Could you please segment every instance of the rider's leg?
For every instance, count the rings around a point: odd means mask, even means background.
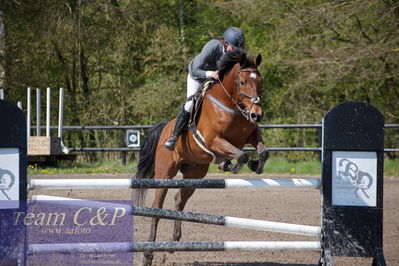
[[[188,100],[180,110],[176,118],[176,119],[173,131],[173,135],[164,141],[163,145],[168,149],[172,151],[175,149],[176,144],[177,140],[185,126],[187,125],[188,121],[188,120],[193,109],[193,100]],[[187,98],[188,98],[197,92],[201,84],[191,78],[190,74],[188,74],[187,81]]]
[[[187,112],[183,106],[180,110],[176,118],[173,130],[173,135],[167,138],[163,143],[164,147],[172,151],[175,149],[176,144],[177,140],[183,129],[186,125],[188,121],[191,112]]]

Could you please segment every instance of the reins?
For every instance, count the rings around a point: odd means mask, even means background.
[[[238,74],[237,77],[235,81],[235,88],[240,94],[240,100],[239,104],[231,95],[224,86],[220,79],[219,78],[217,79],[227,96],[231,99],[235,106],[238,111],[248,120],[250,120],[250,110],[253,106],[255,104],[259,104],[260,102],[260,96],[254,97],[243,92],[239,89],[238,78]],[[256,69],[240,69],[236,72],[238,73],[243,72],[258,73],[260,72]],[[248,108],[243,101],[243,96],[248,98],[251,99],[251,106]],[[244,109],[240,107],[240,103],[246,107]]]

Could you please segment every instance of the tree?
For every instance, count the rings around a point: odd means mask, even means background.
[[[189,62],[209,39],[221,35],[225,29],[231,26],[239,26],[246,34],[246,51],[253,55],[262,54],[264,59],[259,69],[264,79],[263,106],[265,111],[266,123],[318,123],[327,111],[337,103],[350,100],[369,102],[385,113],[386,123],[399,123],[399,89],[399,33],[399,2],[394,0],[342,1],[308,0],[301,1],[287,0],[283,1],[261,0],[242,1],[168,0],[155,1],[133,0],[128,1],[108,0],[83,1],[79,0],[32,0],[3,2],[4,18],[7,31],[4,59],[5,65],[5,85],[7,98],[15,101],[26,99],[26,87],[64,87],[66,91],[65,122],[71,125],[149,124],[173,118],[185,98],[187,67]],[[265,134],[270,146],[317,146],[318,140],[312,131],[272,131]],[[116,133],[90,132],[79,136],[67,134],[68,142],[75,146],[103,145],[120,146],[121,136]],[[386,145],[397,147],[399,142],[398,135],[387,131]]]

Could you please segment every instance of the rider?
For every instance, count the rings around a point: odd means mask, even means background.
[[[194,57],[189,64],[188,69],[189,73],[187,77],[187,98],[185,103],[178,113],[173,130],[173,135],[166,139],[163,144],[169,150],[173,151],[175,148],[177,140],[183,129],[186,125],[193,109],[193,100],[189,97],[196,93],[203,83],[210,78],[217,80],[218,78],[217,62],[225,52],[231,51],[235,49],[244,49],[244,34],[238,27],[229,27],[224,33],[222,37],[208,41],[204,46],[200,54]]]

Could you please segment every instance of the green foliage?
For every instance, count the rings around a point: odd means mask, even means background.
[[[100,160],[95,162],[83,162],[65,163],[61,163],[56,167],[43,167],[37,164],[33,164],[28,166],[28,175],[36,175],[67,174],[88,174],[121,173],[135,173],[137,169],[135,163],[131,162],[124,166],[118,161],[108,160]]]
[[[385,160],[384,161],[384,176],[398,176],[399,170],[399,160],[397,159],[387,159]]]
[[[119,160],[101,160],[94,162],[85,162],[81,160],[73,163],[62,163],[56,167],[43,167],[36,165],[29,165],[28,170],[28,175],[37,174],[43,175],[48,174],[86,174],[90,173],[94,174],[109,173],[135,173],[137,169],[136,162],[128,162],[126,166],[122,166]],[[321,164],[319,160],[309,160],[305,162],[295,162],[286,160],[282,157],[277,156],[269,159],[265,167],[264,172],[270,174],[290,174],[294,176],[297,175],[321,175]],[[384,162],[384,176],[397,176],[399,172],[399,160],[394,160],[386,159]],[[217,169],[217,165],[211,164],[209,171],[211,173],[223,173]],[[240,173],[254,173],[245,165],[240,171]]]
[[[319,160],[310,159],[305,162],[294,161],[288,160],[281,156],[277,156],[269,159],[266,164],[264,169],[264,173],[271,174],[285,174],[285,175],[289,174],[293,176],[298,175],[321,175],[321,164]],[[210,173],[223,173],[223,171],[217,169],[217,165],[211,164],[209,170]],[[249,169],[247,165],[243,165],[245,166],[240,170],[240,173],[254,173]],[[226,174],[231,174],[230,172]]]
[[[64,87],[66,96],[65,109],[65,125],[104,125],[151,124],[174,117],[185,96],[185,84],[188,63],[210,38],[220,36],[227,27],[234,26],[242,28],[246,35],[246,50],[253,55],[262,54],[263,61],[260,67],[263,78],[263,105],[265,113],[265,123],[320,123],[326,111],[338,103],[345,101],[363,101],[373,104],[384,113],[387,123],[399,123],[399,45],[399,5],[397,1],[358,0],[350,1],[327,1],[323,0],[285,1],[260,0],[246,1],[165,0],[157,1],[134,0],[130,1],[104,0],[83,1],[77,0],[25,0],[21,1],[5,1],[3,6],[6,35],[5,51],[1,58],[6,71],[5,79],[6,99],[26,102],[26,88]],[[265,137],[267,146],[318,146],[318,135],[308,130],[266,130]],[[84,133],[66,133],[67,146],[112,146],[121,144],[120,132],[88,132]],[[398,131],[388,129],[385,142],[387,147],[399,147]],[[283,155],[292,160],[307,160],[317,155],[291,153]],[[56,109],[57,95],[53,92],[52,106]],[[54,115],[52,124],[57,124]]]
[[[62,163],[56,167],[43,167],[39,165],[29,165],[28,170],[28,175],[39,174],[43,175],[48,174],[91,174],[114,173],[135,173],[136,169],[136,162],[130,162],[125,166],[121,165],[120,161],[112,160],[102,160],[94,162],[86,162],[80,161],[72,163]],[[319,161],[315,160],[311,160],[308,162],[293,162],[287,161],[280,157],[275,157],[269,159],[264,169],[265,173],[283,174],[302,175],[321,175],[321,165]],[[217,165],[211,164],[209,171],[211,173],[224,173],[217,169]],[[254,173],[245,165],[239,173]],[[386,167],[392,173],[393,164]]]

